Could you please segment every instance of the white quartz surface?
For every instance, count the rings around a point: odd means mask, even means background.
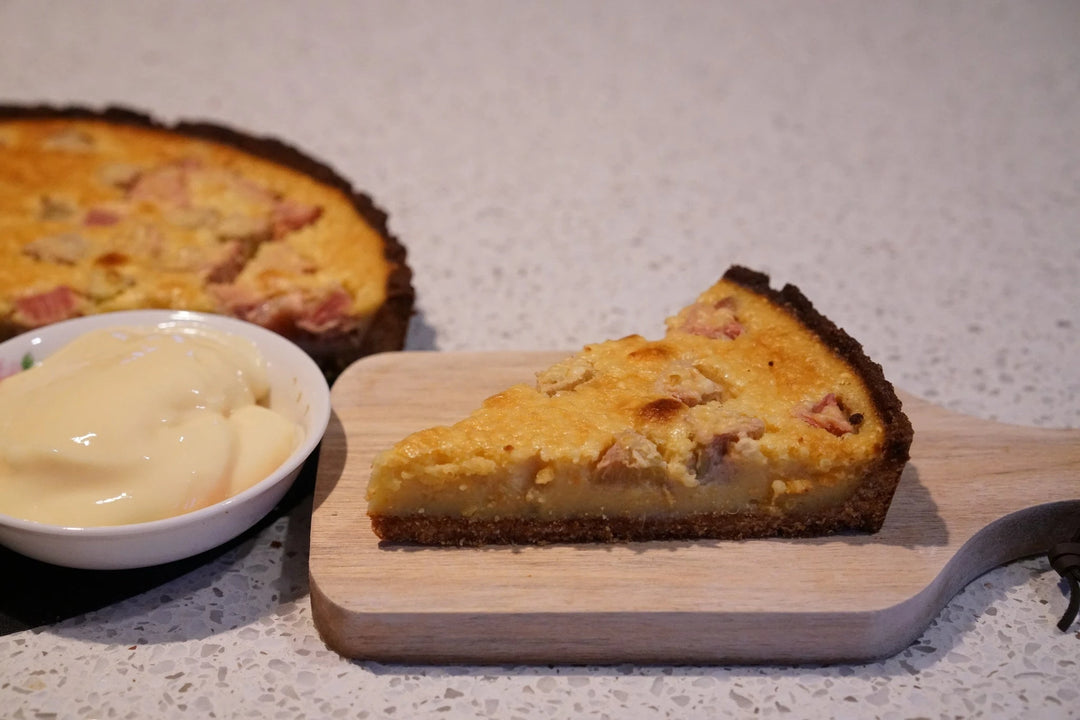
[[[551,349],[637,332],[658,335],[662,320],[736,262],[769,272],[777,282],[795,282],[830,316],[856,336],[897,385],[951,409],[1008,422],[1049,427],[1080,427],[1080,4],[1073,2],[594,2],[0,2],[0,101],[130,105],[167,119],[210,119],[281,137],[330,162],[390,213],[392,228],[409,248],[419,302],[408,346],[419,349]],[[1054,627],[1067,602],[1044,557],[1019,561],[984,575],[953,600],[912,647],[885,662],[835,667],[396,667],[342,660],[323,645],[312,626],[305,569],[310,503],[305,503],[245,544],[154,590],[66,622],[0,637],[0,717],[680,717],[1080,717],[1080,624],[1063,634]]]

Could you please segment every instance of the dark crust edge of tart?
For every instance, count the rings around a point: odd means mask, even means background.
[[[140,111],[117,105],[111,105],[99,110],[83,106],[21,105],[0,103],[0,122],[7,120],[60,119],[98,121],[160,131],[221,144],[300,173],[345,195],[361,218],[383,238],[384,255],[392,268],[387,280],[385,300],[361,331],[317,334],[296,327],[278,331],[305,349],[331,378],[335,377],[359,356],[403,349],[415,299],[411,270],[408,265],[406,248],[388,227],[388,214],[376,205],[370,196],[355,189],[350,182],[332,168],[278,138],[252,135],[227,126],[206,121],[182,120],[169,124]],[[33,329],[0,319],[0,340]]]
[[[867,356],[860,343],[815,309],[799,288],[789,284],[778,290],[771,288],[769,275],[740,266],[731,266],[722,278],[767,299],[792,315],[854,369],[862,379],[886,429],[881,458],[870,466],[853,494],[841,505],[810,515],[791,512],[730,514],[726,513],[701,513],[680,517],[588,517],[552,520],[511,518],[464,520],[458,518],[415,515],[370,515],[371,527],[383,542],[451,546],[474,546],[488,544],[536,544],[678,540],[738,540],[774,537],[807,538],[848,532],[875,533],[881,529],[908,458],[914,432],[891,383],[885,377],[882,367]]]

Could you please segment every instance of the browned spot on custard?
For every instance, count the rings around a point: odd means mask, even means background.
[[[664,360],[669,358],[672,354],[671,349],[666,345],[659,343],[653,343],[637,349],[631,352],[627,355],[628,359],[648,361],[649,360]]]
[[[638,409],[638,415],[644,420],[652,422],[666,422],[672,420],[677,416],[686,408],[685,404],[674,398],[667,397],[654,400],[646,404]]]
[[[115,251],[111,251],[98,257],[94,260],[94,264],[103,267],[115,267],[129,263],[129,257],[123,253]]]

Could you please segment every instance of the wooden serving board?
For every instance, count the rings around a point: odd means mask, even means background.
[[[1080,528],[1080,430],[1050,430],[1010,426],[958,415],[906,394],[902,400],[915,429],[912,460],[903,475],[883,529],[877,534],[793,540],[662,542],[531,547],[431,548],[379,544],[366,517],[365,489],[372,456],[413,430],[456,420],[471,411],[483,398],[517,381],[532,382],[534,373],[567,353],[456,353],[406,352],[373,356],[357,362],[338,379],[332,391],[334,414],[321,448],[311,532],[310,572],[313,618],[326,644],[346,657],[410,663],[785,663],[863,661],[893,655],[915,640],[952,596],[980,574],[1012,559],[1042,553]]]

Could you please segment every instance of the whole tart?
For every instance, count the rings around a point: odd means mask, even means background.
[[[427,544],[540,543],[819,535],[845,531],[874,532],[881,528],[908,456],[913,431],[892,386],[855,340],[818,312],[794,285],[772,290],[767,275],[735,266],[696,300],[667,320],[666,335],[655,341],[637,335],[595,344],[538,373],[535,384],[516,385],[485,400],[474,413],[451,426],[433,427],[408,436],[375,458],[367,491],[368,511],[374,532],[383,540]]]
[[[359,356],[402,348],[415,297],[404,246],[389,232],[386,215],[331,168],[279,140],[254,136],[206,121],[165,124],[132,109],[0,106],[0,340],[45,324],[81,315],[131,309],[168,308],[230,315],[270,328],[302,346],[332,378]]]

